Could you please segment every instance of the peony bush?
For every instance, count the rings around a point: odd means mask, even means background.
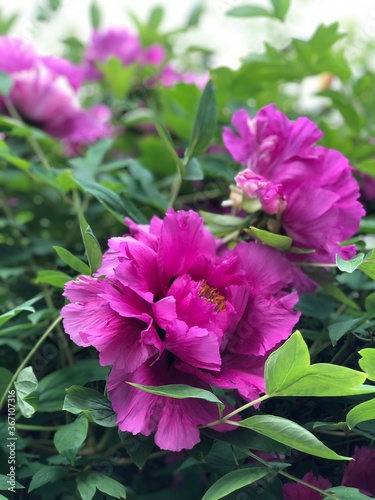
[[[135,29],[103,24],[98,3],[90,7],[92,30],[89,41],[71,35],[64,40],[62,54],[43,53],[33,42],[14,35],[17,16],[0,16],[0,298],[0,406],[0,498],[81,499],[127,498],[136,500],[201,499],[358,500],[375,497],[371,468],[374,461],[375,405],[375,297],[374,216],[375,149],[373,119],[375,115],[374,72],[371,63],[372,45],[364,47],[359,57],[352,49],[350,38],[337,23],[319,26],[309,39],[290,38],[283,46],[272,35],[261,54],[246,53],[240,68],[214,67],[209,50],[196,44],[181,51],[180,35],[197,27],[205,9],[198,3],[185,24],[167,33],[163,26],[163,8],[155,7],[144,22],[131,13]],[[294,12],[293,2],[272,0],[266,9],[251,4],[226,9],[242,28],[245,18],[266,17],[270,27],[280,26]],[[61,3],[50,1],[34,15],[40,26],[60,13]],[[316,87],[306,104],[300,98],[307,77]]]

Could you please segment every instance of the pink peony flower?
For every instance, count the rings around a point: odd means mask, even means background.
[[[319,500],[323,499],[323,495],[316,491],[310,488],[299,483],[287,483],[283,485],[283,500]],[[314,486],[318,487],[323,490],[325,490],[332,487],[332,483],[328,480],[321,476],[315,477],[312,472],[308,472],[303,476],[302,480]]]
[[[110,127],[97,117],[94,110],[86,110],[81,107],[78,99],[77,92],[83,78],[82,70],[68,61],[58,57],[40,57],[33,48],[20,40],[7,37],[0,37],[0,69],[10,74],[13,80],[13,86],[9,96],[10,100],[23,120],[27,123],[40,128],[52,136],[64,140],[88,144],[112,133]],[[4,100],[0,100],[0,108],[3,112],[7,112]]]
[[[292,310],[297,301],[297,294],[286,291],[293,279],[288,261],[277,252],[260,244],[243,243],[219,256],[215,238],[204,228],[202,219],[194,212],[175,212],[169,209],[164,220],[154,217],[149,226],[138,225],[127,219],[131,235],[111,239],[101,267],[93,278],[84,276],[66,284],[64,295],[71,302],[62,309],[65,331],[78,346],[95,346],[99,353],[100,364],[113,366],[108,383],[109,395],[118,418],[119,429],[147,435],[156,430],[156,443],[162,448],[176,451],[191,447],[199,441],[198,425],[204,425],[218,418],[216,405],[200,400],[174,400],[149,394],[130,386],[126,382],[154,385],[181,383],[210,390],[209,384],[238,391],[246,400],[252,400],[264,391],[263,366],[270,350],[289,336],[300,315]]]
[[[343,155],[337,151],[313,145],[323,135],[315,124],[305,117],[298,118],[295,122],[291,121],[272,104],[260,110],[254,118],[250,117],[245,110],[240,110],[234,114],[232,122],[240,135],[236,135],[230,128],[224,128],[223,141],[234,160],[246,166],[246,170],[239,173],[235,179],[238,187],[250,198],[258,198],[265,213],[275,215],[285,233],[293,239],[293,245],[302,248],[315,250],[315,252],[293,259],[325,263],[333,263],[337,253],[345,259],[351,258],[356,252],[354,245],[340,247],[341,243],[354,235],[365,212],[358,201],[359,191],[358,185],[352,174],[352,169]]]
[[[176,70],[170,65],[168,63],[163,69],[158,77],[157,81],[166,87],[171,87],[179,83],[193,84],[202,89],[204,88],[208,81],[209,81],[210,77],[208,72],[200,74],[192,72],[187,72],[183,73]]]
[[[149,65],[158,66],[165,59],[165,50],[161,45],[155,44],[145,48],[142,47],[139,37],[123,28],[112,28],[105,31],[94,31],[91,41],[85,53],[85,61],[83,67],[86,80],[101,80],[102,74],[98,68],[96,63],[101,62],[106,62],[110,57],[114,57],[118,59],[126,66],[137,62],[143,65]]]
[[[355,446],[353,457],[353,461],[348,462],[343,475],[342,485],[347,487],[358,488],[360,492],[372,498],[375,498],[375,479],[373,471],[375,466],[375,448],[369,448],[365,446]]]

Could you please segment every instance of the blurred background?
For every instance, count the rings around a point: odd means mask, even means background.
[[[352,33],[352,39],[349,57],[358,58],[361,53],[361,49],[375,39],[375,0],[343,0],[332,2],[325,0],[293,0],[290,11],[284,24],[274,20],[256,18],[239,20],[225,16],[225,12],[234,7],[248,3],[264,6],[270,6],[268,0],[260,0],[249,2],[242,0],[204,0],[198,3],[204,6],[205,13],[199,26],[179,39],[181,51],[187,45],[196,44],[212,49],[215,53],[211,62],[212,66],[226,65],[235,68],[239,66],[240,59],[250,52],[262,51],[264,39],[280,46],[291,37],[308,38],[320,23],[331,23],[338,20],[343,30]],[[84,41],[88,40],[90,31],[89,9],[92,0],[55,0],[56,5],[61,4],[56,16],[48,8],[49,2],[41,0],[0,0],[0,10],[4,17],[17,12],[19,17],[12,30],[13,34],[34,42],[44,54],[55,54],[64,52],[59,40],[65,37],[74,35]],[[166,13],[163,28],[169,30],[181,25],[193,7],[197,4],[197,0],[187,0],[180,2],[173,0],[140,0],[136,3],[125,0],[97,0],[97,4],[102,12],[102,23],[103,27],[114,26],[130,26],[134,25],[127,12],[132,11],[142,20],[146,19],[151,9],[156,5],[164,6]],[[34,14],[39,7],[39,18]]]

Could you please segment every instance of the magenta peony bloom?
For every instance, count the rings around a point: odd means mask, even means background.
[[[365,212],[358,201],[359,191],[358,185],[352,174],[352,169],[343,155],[337,151],[314,145],[322,134],[315,124],[305,117],[298,118],[295,122],[291,121],[272,104],[260,110],[255,117],[251,118],[245,110],[240,110],[234,114],[232,122],[240,135],[236,135],[230,128],[224,128],[223,139],[226,146],[234,160],[246,166],[246,170],[239,173],[235,179],[238,187],[248,198],[257,198],[264,212],[275,217],[285,234],[293,238],[293,245],[302,248],[315,250],[315,253],[299,256],[299,260],[304,260],[322,263],[333,263],[337,254],[346,259],[352,258],[356,251],[353,245],[341,247],[341,243],[354,235]]]
[[[165,50],[161,45],[155,44],[146,48],[142,47],[139,37],[123,28],[112,28],[105,31],[94,31],[91,41],[85,53],[85,61],[83,66],[86,80],[101,80],[102,74],[95,63],[102,62],[106,62],[110,57],[114,57],[118,59],[126,66],[137,62],[142,65],[149,65],[158,66],[165,59]]]
[[[264,364],[269,351],[289,336],[300,315],[292,310],[297,301],[297,294],[286,291],[293,279],[288,261],[277,252],[260,244],[243,243],[219,256],[215,238],[204,228],[202,219],[194,212],[174,212],[171,208],[163,221],[154,217],[149,226],[138,225],[127,219],[131,235],[111,239],[101,267],[93,278],[84,276],[66,284],[64,295],[71,302],[62,309],[65,330],[77,345],[95,347],[99,352],[100,364],[113,366],[108,383],[109,395],[117,415],[120,429],[147,435],[156,430],[156,443],[162,448],[176,451],[191,447],[199,441],[198,425],[204,425],[218,418],[216,405],[200,400],[174,400],[145,393],[128,385],[126,381],[149,385],[160,385],[181,383],[210,390],[210,384],[223,388],[236,389],[246,400],[252,400],[264,391]]]
[[[316,491],[310,488],[299,483],[287,483],[283,485],[283,500],[319,500],[323,499],[323,495]],[[321,476],[319,476],[316,478],[312,472],[308,472],[303,476],[302,480],[314,486],[318,487],[323,490],[325,490],[332,487],[332,483],[328,480]]]
[[[14,107],[25,122],[42,129],[52,136],[63,140],[88,144],[112,133],[112,129],[103,120],[97,117],[94,110],[86,110],[81,107],[78,100],[77,91],[83,79],[82,70],[65,59],[57,57],[40,57],[33,48],[20,40],[7,37],[0,37],[0,69],[10,74],[13,80],[13,87],[10,93],[9,98]],[[0,108],[4,114],[7,110],[4,100],[0,100]]]
[[[342,485],[347,487],[358,488],[360,492],[372,498],[375,498],[375,478],[373,473],[375,465],[375,448],[369,448],[365,446],[355,446],[353,457],[353,461],[348,462],[343,475]]]

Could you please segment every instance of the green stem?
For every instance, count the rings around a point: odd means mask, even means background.
[[[35,345],[22,362],[10,381],[4,392],[4,393],[0,401],[0,410],[7,396],[8,392],[11,388],[20,373],[27,364],[32,357],[54,328],[58,324],[62,321],[62,317],[58,316],[55,320],[50,326],[43,334]]]
[[[338,497],[331,493],[329,493],[323,490],[318,487],[299,479],[292,475],[288,473],[283,471],[279,471],[279,474],[303,485],[318,492],[323,495],[324,498],[330,498],[334,500],[340,500],[339,497]]]
[[[180,171],[178,171],[172,184],[170,197],[169,204],[170,207],[173,207],[179,193],[181,187],[182,181],[182,176]]]
[[[209,423],[202,427],[203,428],[208,427],[212,427],[223,423],[227,423],[231,425],[236,425],[237,427],[238,423],[236,422],[228,422],[232,417],[241,412],[247,409],[268,399],[273,396],[266,394],[244,405],[218,420]]]
[[[40,426],[36,425],[20,424],[16,424],[16,429],[18,430],[37,431],[41,432],[46,431],[56,431],[63,427],[64,426]]]
[[[36,139],[32,136],[27,136],[27,140],[34,151],[39,158],[44,167],[48,170],[52,169],[39,144]],[[16,108],[8,97],[4,97],[4,102],[8,112],[11,117],[21,122],[24,123]]]

